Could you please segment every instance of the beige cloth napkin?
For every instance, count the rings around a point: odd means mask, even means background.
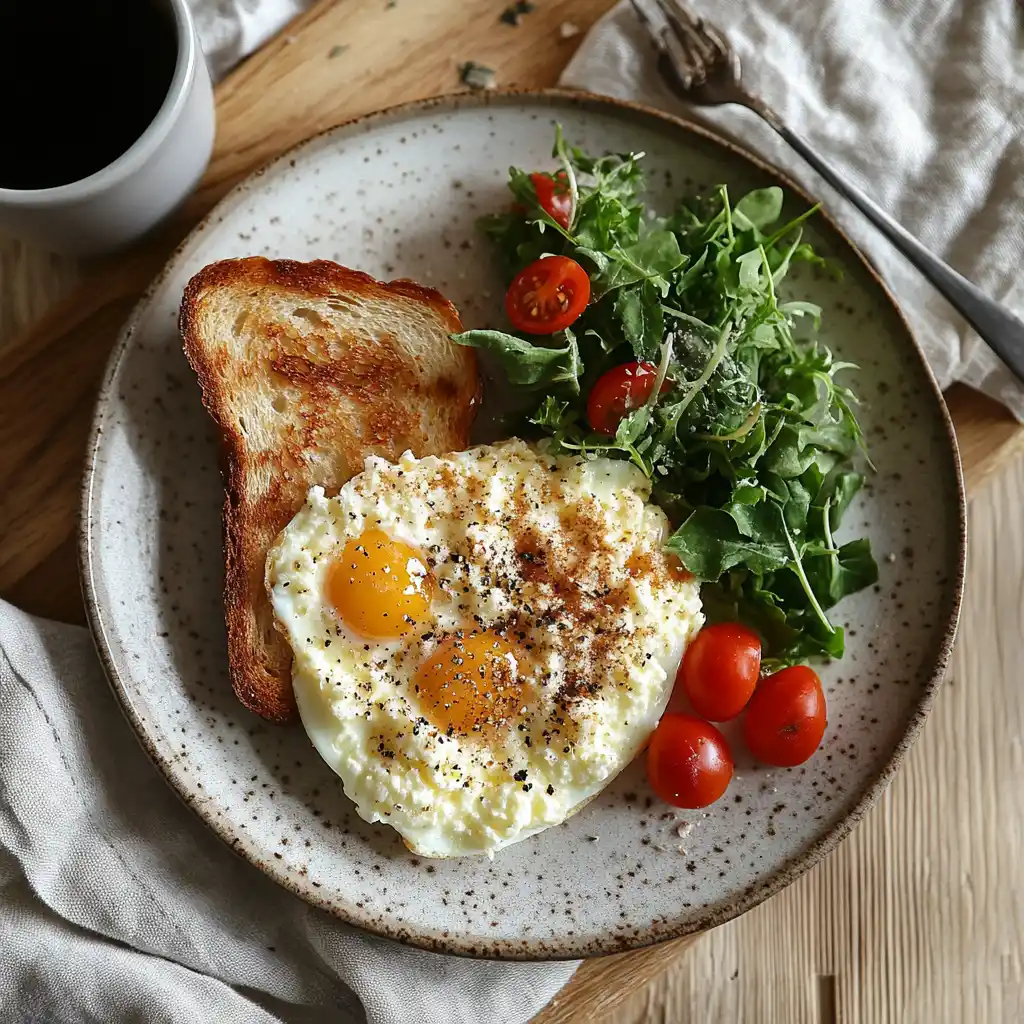
[[[114,700],[85,629],[36,619],[0,601],[0,1020],[6,1024],[129,1024],[524,1024],[566,983],[577,965],[483,962],[424,952],[363,933],[304,903],[235,855],[176,796],[142,750]]]
[[[779,112],[784,121],[938,255],[1020,316],[1024,310],[1024,7],[1010,0],[818,0],[693,0],[692,5],[724,31],[743,61],[745,83]],[[1024,420],[1024,388],[936,292],[853,207],[834,192],[755,115],[735,107],[697,108],[685,105],[666,89],[656,72],[650,42],[628,2],[624,0],[591,31],[562,77],[563,84],[650,104],[709,124],[783,169],[824,202],[881,273],[898,298],[941,386],[960,380],[991,395]]]

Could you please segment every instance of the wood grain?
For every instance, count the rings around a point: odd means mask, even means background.
[[[1020,894],[1021,790],[999,781],[1021,773],[1019,664],[1005,638],[1020,639],[1022,551],[1019,520],[1010,512],[1024,499],[1024,471],[981,485],[1024,448],[1024,432],[1001,407],[964,388],[949,393],[969,488],[974,495],[975,546],[963,639],[957,653],[955,679],[898,781],[840,850],[772,902],[697,941],[690,939],[586,963],[537,1024],[582,1024],[585,1020],[771,1022],[1019,1020],[1024,930],[1020,895],[1000,900],[1000,885]],[[246,172],[312,132],[381,106],[453,90],[460,61],[471,59],[496,67],[501,84],[552,85],[574,48],[557,30],[564,20],[586,30],[612,0],[548,0],[516,28],[498,24],[494,0],[427,0],[387,9],[381,0],[347,0],[314,8],[219,85],[215,158],[198,192],[166,228],[127,255],[84,266],[0,242],[0,594],[30,610],[66,621],[82,621],[74,540],[82,450],[95,389],[116,332],[177,241]],[[1001,553],[995,540],[1015,522],[1018,536]]]
[[[682,958],[684,953],[698,943],[702,936],[688,936],[643,950],[592,959],[584,962],[569,983],[547,1007],[533,1019],[532,1024],[584,1024],[602,1017],[618,1018],[623,1002],[631,993],[641,990],[652,980],[657,978]]]
[[[993,472],[1014,462],[1024,451],[1024,429],[1005,408],[989,398],[963,385],[956,384],[945,392],[945,399],[954,423],[963,464],[966,488],[970,495],[976,495]]]

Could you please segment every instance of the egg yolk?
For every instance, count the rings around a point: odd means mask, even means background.
[[[415,548],[390,538],[383,530],[371,529],[346,544],[340,556],[331,567],[327,579],[327,597],[345,624],[353,631],[365,637],[379,639],[398,638],[421,628],[429,613],[433,587],[425,561]]]
[[[514,644],[495,632],[487,630],[446,637],[420,666],[414,679],[414,687],[426,715],[441,731],[462,733],[479,732],[489,725],[500,725],[521,710],[525,699],[524,688],[518,672],[523,654]]]

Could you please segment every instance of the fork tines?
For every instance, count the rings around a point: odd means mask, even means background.
[[[728,45],[717,29],[707,23],[680,0],[631,0],[632,5],[651,36],[658,50],[669,59],[684,88],[688,89],[701,83],[707,76],[708,68],[728,53]]]

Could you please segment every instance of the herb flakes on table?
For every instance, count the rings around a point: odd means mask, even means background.
[[[843,629],[832,622],[828,612],[844,597],[877,582],[877,567],[866,538],[840,543],[835,537],[870,465],[855,412],[857,399],[845,380],[853,365],[837,360],[815,336],[822,310],[813,302],[781,296],[789,269],[800,263],[831,269],[803,238],[803,223],[815,210],[783,220],[783,191],[775,186],[753,191],[734,201],[724,184],[705,195],[687,198],[667,217],[651,217],[645,207],[641,154],[612,154],[595,158],[566,143],[559,128],[553,154],[561,165],[556,181],[572,195],[572,213],[565,228],[540,203],[533,178],[526,170],[509,169],[514,208],[482,219],[481,228],[497,248],[509,280],[542,255],[567,256],[588,270],[592,301],[572,327],[542,339],[498,330],[464,332],[453,340],[490,351],[513,386],[538,392],[537,406],[522,431],[540,431],[550,451],[630,459],[652,480],[653,497],[677,525],[667,546],[700,581],[708,618],[744,620],[763,636],[767,667],[844,654]],[[658,367],[659,380],[649,399],[624,414],[613,436],[593,432],[587,418],[587,397],[600,375],[631,360]]]
[[[536,9],[536,5],[528,0],[517,0],[517,2],[507,6],[500,16],[500,21],[513,26],[518,26],[523,15],[531,13]]]
[[[491,68],[473,61],[467,61],[459,66],[460,81],[473,90],[490,90],[496,87],[496,72]]]

